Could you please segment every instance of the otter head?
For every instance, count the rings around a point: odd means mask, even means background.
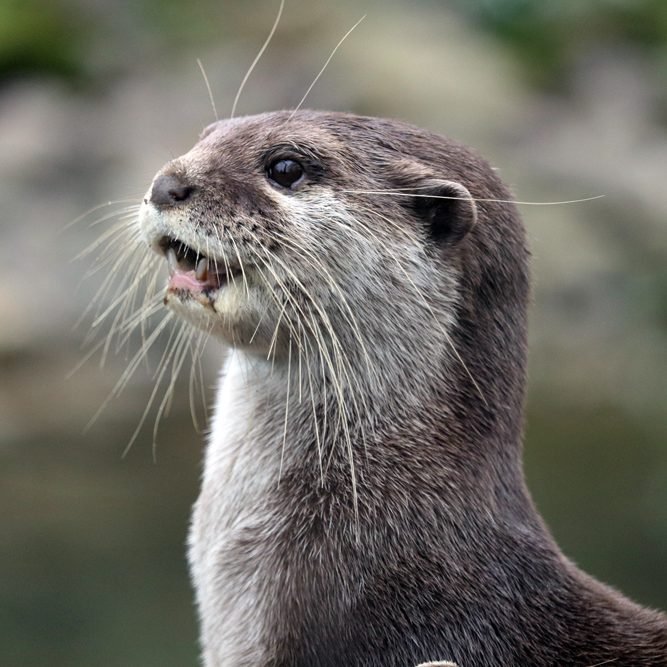
[[[392,382],[421,383],[425,372],[451,356],[461,301],[479,292],[471,282],[483,280],[485,256],[493,265],[504,259],[516,263],[504,248],[507,244],[502,222],[490,231],[482,229],[480,207],[470,193],[475,187],[483,198],[508,196],[489,167],[458,144],[400,122],[326,112],[286,111],[217,122],[208,127],[191,151],[162,167],[149,189],[140,214],[142,233],[152,248],[169,260],[170,274],[165,302],[177,313],[232,345],[254,353],[285,358],[296,348],[305,355],[317,353],[318,365],[353,379],[355,362],[382,369],[393,367]],[[494,205],[486,203],[481,210],[487,219]],[[464,306],[474,313],[475,303]]]

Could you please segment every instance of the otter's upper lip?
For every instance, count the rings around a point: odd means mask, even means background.
[[[168,263],[170,277],[168,289],[183,289],[193,292],[205,292],[220,288],[230,280],[234,280],[241,272],[241,267],[236,263],[207,256],[179,239],[169,236],[163,236],[157,244],[159,249],[166,258]]]

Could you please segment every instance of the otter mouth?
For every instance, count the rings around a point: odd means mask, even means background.
[[[169,272],[169,279],[167,287],[167,292],[175,292],[182,296],[192,295],[197,296],[202,295],[210,297],[214,293],[241,275],[242,271],[239,265],[207,256],[189,246],[177,238],[165,236],[158,243],[160,250],[167,260]]]

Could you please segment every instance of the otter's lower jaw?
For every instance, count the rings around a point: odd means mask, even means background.
[[[245,350],[259,356],[266,356],[270,352],[272,357],[281,358],[286,348],[284,341],[288,336],[281,325],[276,334],[276,328],[278,317],[275,313],[275,305],[260,287],[253,282],[251,272],[247,271],[247,282],[233,281],[209,293],[193,292],[186,289],[168,287],[164,299],[165,305],[178,316],[197,328],[220,340],[226,346]]]
[[[163,303],[177,315],[198,329],[222,341],[225,345],[243,349],[257,355],[270,355],[277,358],[285,347],[282,342],[285,337],[282,331],[275,332],[280,313],[273,297],[269,294],[270,287],[264,288],[265,280],[250,263],[242,264],[236,248],[224,248],[197,234],[197,227],[183,211],[162,211],[145,201],[139,212],[139,221],[142,235],[148,247],[164,258],[169,270],[169,275]]]

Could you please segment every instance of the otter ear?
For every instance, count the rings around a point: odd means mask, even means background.
[[[412,207],[423,220],[428,224],[430,233],[436,241],[451,245],[455,245],[463,239],[476,223],[477,215],[477,208],[475,202],[467,188],[458,182],[439,179],[426,179],[415,189],[414,194],[419,196],[410,197]]]

